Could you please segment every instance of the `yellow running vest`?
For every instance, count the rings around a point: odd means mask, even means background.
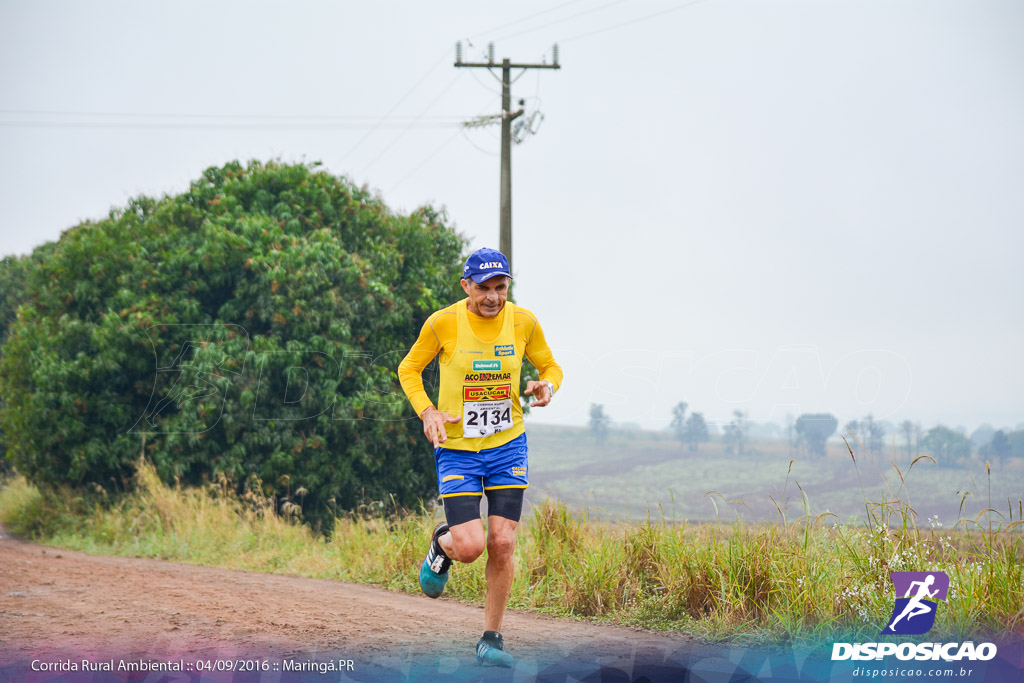
[[[454,415],[462,415],[461,423],[446,424],[447,440],[442,446],[447,449],[478,451],[503,445],[525,432],[519,398],[520,374],[524,349],[516,349],[514,328],[515,310],[514,304],[506,302],[501,314],[504,318],[501,330],[496,338],[486,342],[476,337],[468,319],[466,298],[456,306],[457,339],[454,353],[440,365],[440,386],[438,400],[438,410]]]

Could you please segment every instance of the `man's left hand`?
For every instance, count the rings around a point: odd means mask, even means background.
[[[552,392],[548,383],[539,381],[529,380],[527,384],[524,394],[533,396],[534,400],[528,405],[531,407],[543,407],[549,404],[552,398]]]

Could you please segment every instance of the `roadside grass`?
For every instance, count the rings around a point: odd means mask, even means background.
[[[640,523],[599,522],[554,500],[537,505],[521,526],[516,549],[517,569],[509,605],[557,615],[690,633],[709,639],[767,643],[818,643],[830,639],[875,640],[888,621],[895,600],[890,571],[945,571],[950,577],[949,599],[939,607],[931,639],[1024,636],[1024,538],[1021,533],[1022,502],[1001,512],[994,523],[991,509],[974,518],[961,517],[951,530],[943,530],[935,521],[920,527],[905,484],[917,460],[906,473],[899,471],[900,490],[881,491],[878,502],[863,493],[866,524],[843,524],[831,513],[814,515],[800,485],[802,508],[793,520],[782,506],[774,523],[678,523],[663,516]],[[0,521],[11,532],[49,545],[95,553],[158,558],[219,567],[340,579],[418,594],[417,572],[430,530],[441,514],[434,510],[393,516],[349,515],[338,519],[328,538],[299,523],[297,514],[276,514],[274,502],[255,489],[236,496],[225,481],[203,488],[168,487],[145,461],[138,466],[136,492],[116,500],[85,496],[66,489],[41,491],[17,476],[0,489]],[[485,600],[484,561],[454,566],[445,596],[477,604]],[[859,478],[858,462],[851,448],[850,455]]]

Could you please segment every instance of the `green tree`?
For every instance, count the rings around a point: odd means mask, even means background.
[[[685,441],[689,446],[689,450],[693,452],[697,451],[701,443],[706,443],[709,439],[709,433],[707,425],[702,413],[694,412],[689,417],[686,424],[685,435]]]
[[[1003,430],[998,430],[993,433],[989,442],[981,447],[979,452],[984,458],[997,461],[1001,469],[1005,463],[1005,459],[1011,454],[1011,444],[1009,439]]]
[[[855,420],[851,421],[846,425],[845,430],[849,433],[853,434],[863,445],[868,452],[876,454],[880,453],[884,447],[884,443],[885,429],[880,423],[874,420],[873,415],[869,414],[859,421]]]
[[[864,419],[862,423],[865,431],[865,435],[866,439],[865,444],[870,452],[877,454],[881,453],[884,448],[884,439],[886,432],[882,424],[875,420],[870,413]]]
[[[746,415],[743,411],[737,410],[733,410],[733,419],[724,429],[723,441],[726,446],[726,451],[729,453],[743,454],[745,450],[747,426]]]
[[[159,198],[137,197],[99,222],[85,222],[66,231],[28,271],[19,309],[0,355],[1,420],[15,466],[36,483],[119,489],[127,486],[142,445],[165,482],[200,483],[222,472],[242,486],[249,476],[259,476],[266,491],[283,499],[291,491],[305,488],[304,515],[310,521],[329,521],[335,509],[352,509],[364,502],[385,499],[412,506],[434,491],[434,468],[418,422],[397,384],[395,369],[428,314],[462,296],[458,282],[464,243],[446,224],[444,215],[426,206],[404,217],[390,210],[376,197],[311,165],[233,163],[207,170],[184,194]]]
[[[673,415],[670,427],[675,434],[677,439],[682,443],[687,443],[686,432],[687,428],[686,417],[686,411],[689,405],[684,402],[679,402],[673,409],[672,413]]]
[[[31,257],[11,255],[0,259],[0,348],[4,342],[9,329],[16,319],[17,308],[24,297],[26,277],[31,266]],[[2,425],[0,422],[0,476],[7,474],[10,469],[7,446]],[[3,395],[0,393],[0,416],[3,412]]]
[[[599,404],[591,404],[589,412],[589,426],[592,434],[598,439],[602,439],[606,437],[607,433],[608,423],[611,418],[605,413],[603,405]]]
[[[941,463],[948,463],[955,459],[968,457],[971,452],[971,445],[969,440],[965,435],[941,425],[938,425],[927,432],[922,442],[922,446],[933,454],[937,461]]]
[[[806,446],[809,452],[823,457],[826,452],[826,443],[828,438],[834,434],[838,425],[837,419],[832,414],[803,414],[798,417],[795,425],[798,441]]]
[[[30,258],[26,256],[11,255],[0,258],[0,345],[6,337],[9,328],[16,319],[17,308],[23,300],[27,275],[31,265]]]
[[[985,423],[981,425],[970,434],[969,438],[972,444],[975,449],[981,449],[990,443],[996,431],[990,424]]]
[[[1009,444],[1009,450],[1008,457],[1015,458],[1024,458],[1024,430],[1018,430],[1005,433]]]
[[[795,421],[792,414],[787,414],[786,417],[784,434],[785,433],[788,449],[788,457],[792,458],[795,445]]]
[[[915,431],[915,424],[909,420],[905,420],[897,426],[903,435],[908,459],[912,458],[915,453],[915,445],[914,441]]]

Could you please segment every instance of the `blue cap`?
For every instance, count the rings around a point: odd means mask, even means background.
[[[467,259],[464,266],[463,279],[471,279],[478,284],[497,275],[503,275],[511,277],[508,260],[500,251],[488,248],[481,248],[471,254]]]

